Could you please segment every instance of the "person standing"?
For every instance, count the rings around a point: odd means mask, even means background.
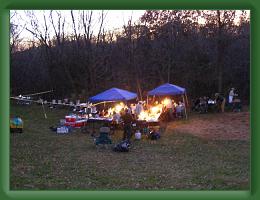
[[[235,91],[234,93],[235,88],[231,88],[230,92],[229,93],[229,102],[227,103],[232,104],[233,102],[234,96],[236,96]]]
[[[170,99],[167,101],[166,108],[169,115],[169,119],[172,120],[173,118],[173,110],[174,112],[173,107],[173,103],[174,101]]]
[[[168,113],[165,106],[164,108],[163,106],[162,113],[160,115],[158,119],[159,121],[159,131],[160,133],[164,133],[166,131],[167,127],[167,122],[169,121],[169,117]]]
[[[128,139],[129,141],[132,135],[132,123],[134,120],[134,119],[132,115],[130,110],[126,109],[125,110],[124,114],[121,117],[122,120],[124,124],[124,129],[123,140]]]
[[[225,105],[226,101],[225,98],[218,93],[215,94],[217,106],[219,113],[221,110],[222,114],[225,110]]]
[[[137,102],[139,103],[136,105],[135,112],[137,119],[138,117],[143,110],[143,106],[142,106],[141,102]]]

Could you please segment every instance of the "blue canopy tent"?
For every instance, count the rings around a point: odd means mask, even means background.
[[[89,101],[94,102],[106,102],[121,101],[125,101],[137,98],[137,94],[129,91],[116,88],[112,88],[110,89],[105,91],[94,96],[90,98],[89,97]]]
[[[148,95],[153,96],[165,96],[180,95],[184,95],[186,93],[186,89],[172,84],[167,83],[165,84],[164,84],[160,86],[159,86],[152,90],[148,92]]]
[[[188,106],[188,102],[186,93],[186,89],[176,85],[168,83],[164,83],[166,84],[161,85],[150,91],[148,93],[149,96],[167,96],[182,95],[183,99],[183,102],[187,104]],[[185,113],[187,119],[186,105],[185,108]],[[185,100],[186,97],[186,102]],[[185,99],[184,97],[185,95]]]

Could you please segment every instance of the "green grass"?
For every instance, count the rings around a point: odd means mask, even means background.
[[[155,144],[151,144],[149,140],[134,141],[129,153],[116,153],[109,149],[96,148],[90,135],[83,134],[78,130],[68,135],[58,135],[54,132],[50,131],[49,127],[57,124],[70,111],[63,109],[50,110],[46,108],[48,119],[44,119],[41,106],[23,106],[11,105],[11,115],[20,115],[24,121],[24,134],[10,134],[10,187],[12,190],[23,189],[50,189],[54,190],[59,189],[86,190],[128,189],[149,190],[159,189],[188,190],[207,190],[211,189],[218,190],[245,190],[249,189],[250,153],[250,141],[216,141],[203,139],[187,134],[175,132],[167,132]],[[113,144],[117,143],[122,136],[122,132],[118,131],[112,136]]]

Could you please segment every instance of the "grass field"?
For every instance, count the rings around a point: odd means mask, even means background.
[[[69,112],[64,109],[51,110],[46,108],[48,119],[44,119],[41,106],[25,106],[11,105],[11,115],[20,115],[24,121],[24,134],[10,134],[10,190],[24,189],[30,190],[43,189],[102,190],[127,189],[150,190],[160,189],[169,190],[249,190],[250,162],[250,140],[232,139],[218,140],[191,134],[191,131],[184,132],[177,128],[181,125],[190,126],[198,119],[206,119],[211,123],[217,118],[221,117],[220,114],[192,115],[188,121],[178,122],[171,122],[160,140],[153,144],[148,140],[134,141],[129,153],[116,153],[110,149],[102,149],[96,148],[90,135],[83,134],[78,130],[68,135],[58,135],[54,132],[50,131],[49,127],[57,124]],[[118,142],[122,136],[122,132],[118,131],[112,136],[113,144]]]

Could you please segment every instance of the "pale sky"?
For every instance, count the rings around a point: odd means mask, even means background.
[[[145,12],[145,10],[105,10],[104,13],[105,15],[104,26],[103,26],[105,31],[117,29],[122,28],[124,24],[127,24],[128,20],[132,18],[132,23],[137,23],[140,18]],[[14,24],[19,25],[21,29],[25,27],[29,29],[31,28],[30,23],[30,19],[26,14],[26,10],[15,10],[17,11],[11,10],[10,15],[11,17],[15,11],[16,14],[11,20]],[[50,23],[50,19],[49,15],[51,10],[33,10],[34,14],[41,25],[41,30],[44,31],[44,15],[45,13],[47,23],[49,23],[49,30],[53,36],[54,32],[52,25]],[[65,28],[67,35],[73,32],[72,20],[71,15],[71,10],[62,10],[62,15],[67,17],[66,18]],[[97,34],[100,26],[99,20],[102,10],[94,10],[92,17],[93,21],[92,30],[94,34]],[[32,34],[24,29],[19,37],[23,38],[32,38]],[[78,10],[74,10],[74,16],[76,24],[79,20]],[[54,22],[58,20],[57,14],[53,11]],[[85,12],[91,12],[86,10]]]
[[[132,23],[138,23],[139,19],[145,12],[145,10],[104,10],[105,18],[103,27],[105,31],[117,29],[121,29],[125,25],[127,25],[128,20],[132,18]],[[26,28],[33,30],[30,24],[30,19],[26,13],[28,10],[13,10],[9,12],[11,17],[11,22],[19,26],[19,30],[22,30],[19,38],[23,38],[23,42],[33,39],[32,35]],[[49,34],[51,39],[54,35],[54,30],[51,24],[50,17],[50,10],[31,10],[29,11],[34,13],[36,18],[40,25],[40,31],[44,33],[44,15],[45,15],[48,27]],[[71,10],[60,10],[62,17],[65,16],[65,35],[73,35],[73,28],[71,14]],[[97,35],[100,25],[100,21],[99,21],[101,14],[102,10],[93,10],[91,31],[93,31],[94,35]],[[79,23],[81,26],[80,17],[79,13],[83,10],[75,10],[73,11],[76,24],[77,28]],[[55,9],[53,11],[53,16],[55,25],[57,26],[58,16]],[[90,10],[85,10],[85,13],[90,12]],[[81,27],[81,34],[83,31],[83,27]],[[251,11],[247,11],[249,15]],[[15,12],[17,14],[12,17]],[[238,14],[239,17],[239,11]]]

